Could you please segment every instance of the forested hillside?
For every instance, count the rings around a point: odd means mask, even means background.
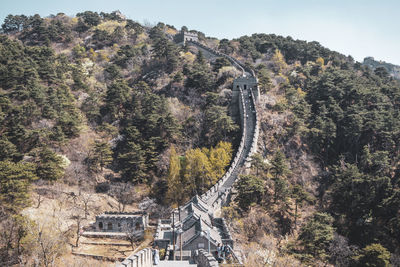
[[[220,48],[234,55],[241,56],[256,69],[261,88],[265,93],[262,108],[272,122],[262,121],[264,133],[272,132],[259,141],[262,151],[260,155],[254,157],[254,176],[244,176],[238,185],[240,208],[244,210],[257,203],[252,209],[266,209],[265,228],[273,232],[269,219],[277,222],[282,234],[292,234],[296,232],[299,218],[299,207],[312,205],[315,210],[307,215],[306,220],[298,230],[298,236],[284,247],[286,252],[307,263],[313,263],[317,260],[327,261],[337,266],[379,266],[387,266],[392,251],[392,264],[398,267],[399,232],[399,155],[400,119],[399,115],[400,85],[384,69],[378,68],[374,71],[349,58],[322,47],[316,42],[309,43],[273,35],[255,34],[250,37],[242,37],[237,40],[220,40]],[[315,174],[304,175],[301,171],[315,172],[315,167],[306,160],[311,154],[320,171]],[[266,170],[263,176],[260,169]],[[306,207],[305,213],[311,212]],[[256,234],[255,239],[260,242]],[[275,122],[281,120],[282,124]]]
[[[9,15],[4,21],[0,38],[0,183],[0,262],[4,265],[77,266],[79,259],[67,257],[79,235],[79,225],[106,208],[121,211],[132,209],[148,197],[155,200],[151,218],[159,218],[167,208],[182,204],[194,195],[203,193],[221,177],[229,165],[240,138],[239,118],[231,116],[232,80],[238,73],[226,59],[220,58],[211,63],[193,47],[175,45],[172,38],[178,31],[173,26],[164,24],[144,25],[126,18],[118,12],[99,13],[87,11],[70,18],[62,13],[44,18],[39,16]],[[256,34],[232,40],[210,38],[198,31],[200,42],[238,59],[255,70],[261,93],[258,109],[261,128],[257,154],[252,157],[252,165],[238,181],[233,202],[222,211],[249,266],[298,266],[302,265],[367,266],[400,266],[400,168],[399,164],[400,130],[400,85],[382,68],[372,70],[348,57],[323,47],[318,42],[308,42],[270,34]],[[52,225],[43,224],[40,219],[47,220],[43,210],[57,200],[61,201],[52,209]],[[69,210],[68,216],[61,217],[61,210]],[[87,196],[93,197],[90,206]]]
[[[400,80],[400,66],[389,63],[382,61],[378,61],[376,60],[372,57],[367,57],[363,60],[362,64],[374,70],[377,68],[383,68],[393,77],[398,80]]]

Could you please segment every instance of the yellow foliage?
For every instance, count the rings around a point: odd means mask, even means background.
[[[188,51],[189,52],[184,53],[186,52],[180,52],[180,56],[184,58],[184,60],[188,62],[189,63],[193,63],[196,58],[196,56],[195,55]]]
[[[138,35],[136,41],[138,43],[143,43],[147,38],[147,37],[146,33],[142,33]]]
[[[119,49],[119,45],[116,43],[114,43],[112,47],[114,52],[117,52]]]
[[[177,30],[176,30],[172,28],[167,28],[166,33],[172,35],[173,35],[177,34]]]
[[[322,57],[318,57],[316,60],[316,63],[322,67],[323,65],[324,67],[324,59]]]
[[[97,54],[92,47],[91,49],[90,47],[89,54],[89,58],[94,62],[95,62],[97,58]]]
[[[306,92],[305,92],[299,87],[298,89],[297,87],[297,92],[299,96],[304,97],[306,96]]]
[[[286,68],[287,66],[287,65],[283,56],[280,50],[278,49],[276,49],[274,54],[272,58],[272,59],[275,63],[278,69],[278,72],[280,72]]]
[[[232,146],[230,143],[226,142],[219,142],[215,148],[211,148],[209,154],[209,159],[212,167],[213,173],[213,177],[215,181],[224,175],[225,171],[225,167],[229,165],[232,155]]]
[[[168,188],[166,196],[167,201],[173,204],[182,204],[187,198],[195,193],[200,194],[213,185],[218,179],[222,177],[231,160],[233,151],[230,143],[226,142],[220,142],[214,147],[209,149],[207,148],[198,148],[186,150],[185,157],[180,157],[176,152],[175,147],[171,146],[170,157],[170,162],[167,179],[167,186]]]
[[[207,188],[212,185],[212,170],[211,165],[206,154],[200,149],[196,148],[197,149],[191,149],[186,152],[186,162],[185,177],[185,181],[189,184],[189,188],[195,189],[196,187],[203,191]]]
[[[281,73],[279,73],[279,75],[283,80],[284,78],[284,82],[289,83],[289,81],[288,77]]]
[[[73,24],[77,24],[78,23],[78,19],[79,18],[75,17],[71,19],[71,23]]]
[[[96,26],[96,30],[97,29],[105,31],[110,34],[119,26],[120,26],[123,28],[125,27],[126,23],[126,21],[119,22],[114,20],[108,20]]]
[[[104,61],[108,62],[110,60],[109,55],[109,53],[108,52],[104,50],[100,50],[98,53],[102,61]]]

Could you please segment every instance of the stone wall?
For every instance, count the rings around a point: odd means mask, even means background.
[[[244,150],[244,145],[246,138],[246,132],[244,128],[246,124],[246,112],[243,94],[243,92],[241,88],[239,91],[239,106],[241,122],[242,134],[242,138],[241,136],[239,147],[233,160],[231,165],[228,170],[222,178],[218,180],[218,182],[206,192],[201,196],[204,201],[205,199],[205,201],[210,198],[212,194],[218,193],[220,188],[232,174],[235,169],[237,168]],[[220,198],[222,200],[228,196],[224,193],[226,192],[220,192],[221,194]]]
[[[246,132],[244,128],[246,124],[246,115],[247,115],[245,107],[243,92],[240,87],[239,94],[239,107],[241,118],[241,123],[242,135],[240,144],[236,153],[235,157],[232,162],[230,167],[223,177],[219,179],[217,183],[201,196],[204,201],[206,201],[215,194],[219,194],[217,201],[213,204],[213,208],[216,208],[218,206],[222,206],[228,200],[228,196],[230,192],[230,188],[225,190],[224,192],[220,192],[221,187],[232,174],[238,166],[240,162],[242,154],[244,153],[244,149],[246,137]]]
[[[194,45],[202,50],[216,57],[223,57],[229,60],[233,66],[239,69],[242,73],[243,77],[237,78],[236,83],[234,81],[233,96],[234,99],[239,99],[238,103],[241,122],[242,135],[240,145],[232,162],[230,167],[223,177],[219,179],[217,183],[200,197],[206,202],[217,194],[217,198],[213,204],[213,208],[217,208],[223,206],[228,200],[231,188],[222,188],[222,186],[232,174],[238,166],[242,158],[242,154],[244,153],[246,137],[246,133],[245,128],[247,115],[253,115],[246,112],[243,93],[244,85],[246,85],[246,90],[251,88],[250,92],[252,96],[251,100],[255,110],[256,124],[254,130],[254,135],[251,143],[251,147],[248,155],[247,162],[250,162],[249,157],[256,152],[259,132],[259,125],[256,104],[259,97],[258,81],[253,70],[232,57],[223,53],[214,50],[196,41],[190,41],[189,43]],[[238,84],[240,88],[236,88]]]
[[[176,35],[175,36],[174,38],[175,42],[179,43],[183,43],[183,44],[187,42],[188,41],[192,41],[197,42],[198,40],[198,35],[197,33],[187,32],[182,31]]]
[[[199,244],[202,244],[203,248],[207,250],[208,250],[208,241],[207,236],[199,235],[196,239],[187,244],[183,244],[183,250],[188,251],[193,251],[199,249]],[[210,241],[213,241],[211,242],[210,243],[210,251],[216,251],[217,247],[213,244],[217,242],[211,238],[213,237],[210,237]],[[201,249],[201,246],[200,247]],[[179,251],[179,248],[178,249]]]
[[[153,267],[152,250],[151,248],[146,248],[136,253],[131,255],[122,262],[116,264],[116,267]]]
[[[133,230],[142,231],[146,229],[148,225],[148,215],[141,213],[116,213],[108,212],[101,215],[96,216],[96,221],[94,225],[93,224],[94,231],[107,232],[124,232],[128,230],[130,231]]]
[[[212,49],[196,41],[187,41],[190,43],[205,50],[214,55],[217,57],[223,57],[229,60],[233,66],[237,68],[241,71],[242,71],[243,76],[245,73],[245,69],[238,60],[237,60],[230,56],[220,52]]]
[[[255,121],[256,121],[254,129],[254,134],[251,146],[250,151],[248,155],[247,162],[251,161],[251,156],[257,151],[257,147],[259,132],[259,116],[257,110],[257,99],[254,94],[253,90],[250,91],[252,96],[251,98],[255,111]]]
[[[198,251],[197,249],[194,258],[195,262],[196,262],[198,267],[217,267],[219,266],[217,260],[209,253],[205,250],[203,249],[199,249]]]

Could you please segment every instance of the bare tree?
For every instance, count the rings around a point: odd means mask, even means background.
[[[38,187],[38,188],[35,189],[35,193],[37,194],[36,198],[37,202],[36,208],[38,209],[43,201],[44,201],[46,194],[48,194],[48,190],[47,189]]]
[[[79,198],[82,204],[84,212],[84,218],[87,219],[87,215],[89,215],[89,204],[93,202],[93,195],[90,193],[82,193]]]
[[[135,242],[143,238],[144,236],[144,230],[142,229],[137,229],[137,226],[135,225],[125,225],[123,228],[123,230],[127,239],[131,244],[132,250],[134,250],[134,248]]]
[[[126,205],[132,204],[134,200],[134,193],[133,186],[129,183],[121,183],[114,185],[110,191],[111,196],[113,196],[118,202],[118,211],[120,212],[124,212],[126,207]]]
[[[81,226],[83,221],[83,217],[78,214],[71,216],[71,220],[72,219],[75,221],[77,229],[76,230],[76,236],[75,247],[78,247],[79,245],[79,241],[81,234]]]
[[[391,263],[393,267],[400,267],[400,255],[395,253],[392,253],[391,260],[390,258],[390,263]]]
[[[63,252],[65,248],[66,243],[65,236],[50,224],[46,224],[38,222],[36,227],[31,227],[30,230],[36,245],[32,250],[34,251],[34,256],[37,265],[50,266],[54,266],[55,261]]]
[[[334,238],[332,241],[330,245],[329,250],[330,259],[334,264],[336,266],[342,267],[349,266],[351,258],[354,254],[357,248],[356,246],[350,245],[349,244],[347,238],[336,233],[334,234]]]
[[[36,198],[37,202],[36,210],[37,209],[40,207],[40,206],[43,200],[43,198],[39,193]]]

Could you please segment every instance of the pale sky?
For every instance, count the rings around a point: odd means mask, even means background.
[[[376,59],[400,65],[400,0],[240,0],[202,0],[198,1],[182,0],[71,0],[64,1],[52,0],[0,0],[0,21],[2,22],[7,14],[19,14],[32,15],[36,13],[45,16],[61,12],[71,15],[87,10],[110,12],[118,9],[129,18],[142,23],[146,21],[153,23],[162,22],[172,25],[179,29],[184,25],[191,29],[199,30],[208,36],[231,39],[255,33],[272,33],[309,41],[318,41],[324,46],[353,57],[360,62],[367,56],[372,56]]]

